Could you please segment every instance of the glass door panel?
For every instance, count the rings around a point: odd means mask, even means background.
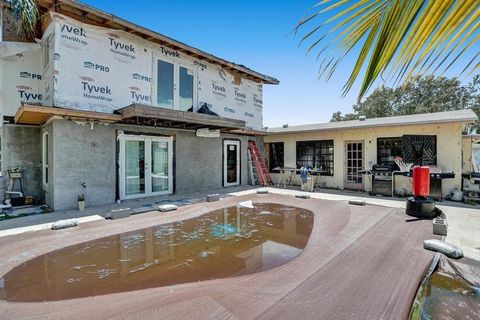
[[[161,60],[157,60],[157,106],[170,109],[174,109],[174,64]]]
[[[153,193],[165,191],[169,191],[169,146],[168,142],[162,141],[158,141],[152,140],[151,145],[151,177],[152,191]]]
[[[227,164],[227,183],[233,183],[237,181],[237,146],[233,144],[227,144],[227,160],[226,158]]]
[[[363,189],[363,177],[362,173],[363,167],[363,141],[352,141],[346,143],[346,172],[345,187],[348,189]]]
[[[232,186],[240,184],[240,141],[224,141],[224,186]]]
[[[125,194],[130,195],[145,194],[145,142],[141,140],[140,141],[134,140],[125,140],[125,182],[124,180],[125,188]]]
[[[191,108],[193,112],[193,95],[194,75],[194,70],[183,66],[179,66],[179,98],[178,109],[183,111],[187,111]]]

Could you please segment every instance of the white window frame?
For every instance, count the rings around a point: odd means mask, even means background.
[[[180,78],[179,80],[180,67],[184,67],[193,70],[193,112],[196,112],[198,102],[197,101],[197,86],[198,72],[194,64],[187,62],[182,60],[164,57],[158,54],[153,54],[153,64],[152,72],[153,76],[152,83],[152,105],[158,107],[157,96],[157,80],[158,60],[173,64],[174,73],[173,86],[173,110],[179,110],[179,96]]]
[[[49,139],[49,134],[48,132],[44,132],[42,136],[42,183],[45,188],[48,187],[49,181],[48,176],[50,171],[49,168],[49,163],[48,158],[49,152],[49,144],[48,137]]]
[[[162,195],[173,194],[173,137],[162,137],[143,135],[130,135],[122,133],[118,135],[119,145],[120,148],[119,153],[119,178],[120,200],[139,198]],[[154,192],[151,191],[151,166],[149,165],[149,169],[145,169],[145,192],[142,194],[126,195],[125,178],[125,141],[129,140],[136,141],[145,141],[145,163],[151,164],[151,145],[152,141],[168,142],[168,152],[169,150],[168,158],[169,162],[168,167],[169,183],[168,190],[164,191]]]

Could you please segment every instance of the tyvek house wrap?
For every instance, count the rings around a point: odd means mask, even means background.
[[[219,66],[187,56],[183,53],[145,40],[139,37],[123,31],[88,25],[57,13],[51,13],[55,40],[53,59],[54,89],[53,100],[54,106],[109,113],[134,103],[156,105],[156,71],[158,58],[187,67],[194,73],[194,111],[205,105],[212,111],[221,116],[245,121],[247,128],[258,130],[262,129],[262,84],[243,78],[235,83],[234,76]]]
[[[9,43],[3,42],[0,49],[1,55],[1,77],[0,108],[0,116],[14,116],[18,108],[21,104],[38,105],[42,105],[44,97],[43,90],[44,81],[43,72],[41,65],[41,45],[34,43],[19,43],[11,42]]]

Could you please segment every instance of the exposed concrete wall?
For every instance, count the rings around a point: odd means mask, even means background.
[[[42,199],[41,188],[41,135],[41,128],[33,126],[14,125],[6,124],[2,128],[2,172],[5,177],[5,184],[8,185],[8,175],[6,171],[11,168],[18,167],[23,168],[23,181],[24,193],[38,199]],[[19,186],[17,182],[14,190],[19,190]]]
[[[355,140],[364,140],[364,157],[365,169],[371,169],[371,166],[377,162],[377,137],[398,137],[408,134],[437,135],[437,165],[442,166],[444,171],[454,171],[456,176],[454,179],[447,179],[443,181],[443,191],[444,195],[448,195],[454,188],[460,188],[461,183],[462,161],[462,135],[463,123],[445,123],[443,124],[398,126],[389,127],[367,128],[307,133],[303,133],[275,135],[269,135],[264,138],[265,142],[284,142],[284,163],[285,167],[296,167],[296,142],[310,140],[334,140],[334,176],[322,176],[320,180],[326,183],[327,187],[343,189],[345,176],[345,142]],[[403,177],[397,177],[395,188],[399,193],[403,190],[411,190],[411,184],[410,179]],[[365,178],[365,190],[371,190],[371,181]],[[273,174],[274,180],[278,179],[278,174]]]
[[[175,144],[174,157],[174,185],[175,193],[180,194],[221,188],[223,184],[223,139],[230,139],[241,140],[241,185],[248,185],[247,148],[248,137],[244,136],[222,134],[220,138],[200,138],[192,131],[156,128],[116,124],[107,126],[95,124],[92,131],[89,125],[82,126],[66,120],[54,120],[52,141],[54,166],[52,181],[55,189],[49,193],[54,195],[53,208],[59,210],[77,207],[77,197],[82,191],[80,184],[83,180],[87,184],[86,197],[86,206],[112,203],[116,201],[117,191],[117,169],[116,165],[117,153],[117,133],[120,129],[126,133],[151,134],[173,136]]]
[[[97,205],[115,202],[115,141],[114,130],[103,125],[96,125],[92,131],[89,125],[82,126],[66,120],[53,120],[53,180],[54,194],[53,209],[60,210],[76,207],[79,194],[83,194],[82,182],[86,183],[86,205]]]

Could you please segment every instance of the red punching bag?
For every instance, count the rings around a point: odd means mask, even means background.
[[[413,169],[413,193],[414,197],[428,197],[430,192],[430,168],[427,166],[415,166]]]

